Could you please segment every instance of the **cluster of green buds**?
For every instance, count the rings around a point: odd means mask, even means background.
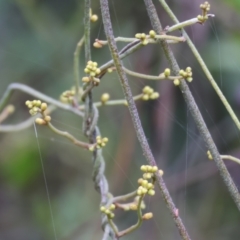
[[[187,67],[185,71],[184,70],[180,70],[179,73],[180,76],[183,76],[181,77],[185,79],[189,82],[192,82],[193,78],[192,77],[192,71],[191,67]]]
[[[207,15],[210,10],[210,4],[208,2],[204,2],[204,3],[200,5],[200,7],[202,10],[202,15],[198,15],[197,17],[199,22],[202,23],[203,23],[208,19],[208,15]]]
[[[142,45],[147,45],[148,43],[148,39],[146,34],[144,33],[137,33],[136,35],[135,33],[135,38],[139,39],[141,41]]]
[[[104,104],[108,101],[109,101],[110,97],[110,94],[108,93],[103,93],[101,96],[101,103]]]
[[[73,101],[75,94],[76,93],[74,89],[72,90],[68,90],[63,92],[60,96],[60,100],[61,102],[71,104]]]
[[[161,176],[163,175],[163,171],[158,169],[158,167],[157,166],[143,165],[142,164],[141,168],[140,168],[143,173],[143,177],[139,179],[138,180],[139,188],[138,186],[137,192],[138,196],[143,196],[146,194],[148,194],[152,196],[155,195],[154,185],[154,181],[155,175],[158,171]]]
[[[150,30],[149,33],[149,35],[147,35],[144,33],[139,33],[135,34],[135,38],[139,39],[143,45],[147,45],[149,43],[149,39],[155,39],[156,35],[156,32],[154,30]]]
[[[42,118],[36,118],[35,122],[40,125],[44,125],[51,121],[51,117],[50,116],[46,114],[47,107],[48,107],[46,103],[43,102],[43,104],[40,100],[36,100],[30,101],[29,100],[25,102],[26,106],[30,109],[29,112],[30,114],[34,116],[35,115],[38,113],[40,113],[42,114]]]
[[[85,73],[89,74],[89,76],[86,76],[82,78],[82,81],[87,83],[88,82],[93,81],[98,84],[100,81],[96,76],[100,74],[101,70],[98,68],[98,64],[97,62],[89,61],[88,60],[86,68],[84,70]]]
[[[158,92],[154,92],[154,91],[151,87],[147,86],[145,86],[142,91],[142,100],[146,101],[149,100],[153,100],[159,98],[160,94]]]
[[[213,160],[213,158],[211,153],[208,149],[207,154],[209,160]]]
[[[113,212],[114,209],[115,211],[115,207],[116,208],[114,204],[111,204],[109,207],[103,206],[100,207],[100,211],[105,214],[106,214],[109,219],[113,219],[115,215]]]
[[[108,143],[108,139],[107,137],[103,137],[103,139],[101,136],[97,136],[96,139],[96,144],[90,145],[92,146],[88,149],[91,151],[94,151],[96,148],[99,149],[106,146],[107,141]]]

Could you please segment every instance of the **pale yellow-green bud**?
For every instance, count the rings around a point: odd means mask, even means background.
[[[37,124],[42,125],[46,124],[46,123],[43,119],[39,118],[36,118],[35,121]]]
[[[155,191],[153,189],[149,189],[148,192],[149,195],[151,196],[155,195]]]
[[[42,103],[41,106],[41,110],[44,111],[47,109],[47,103]]]
[[[157,166],[153,166],[152,171],[153,173],[157,172],[158,168]]]
[[[140,171],[146,172],[147,170],[147,169],[146,165],[142,165],[140,169],[142,170]]]
[[[102,94],[101,98],[101,102],[104,103],[105,103],[110,99],[110,95],[107,93],[103,93],[105,94]]]
[[[106,137],[105,137],[101,140],[105,143],[109,141],[110,140]]]
[[[142,41],[142,45],[147,45],[149,43],[147,39],[145,39]]]
[[[105,212],[106,210],[107,209],[103,206],[101,206],[100,209],[101,212]]]
[[[116,208],[114,204],[111,204],[109,208],[110,210],[114,210]]]
[[[152,183],[148,183],[146,187],[148,188],[146,189],[150,189],[154,188],[154,185]]]
[[[157,33],[153,30],[151,30],[150,29],[149,34],[151,38],[155,38],[156,34]]]
[[[175,79],[173,82],[175,86],[181,85],[180,84],[180,83],[179,79]]]
[[[90,19],[92,22],[96,22],[98,20],[98,16],[95,14],[91,16]]]
[[[8,113],[8,114],[12,114],[15,110],[15,107],[12,105],[8,105],[6,108],[6,109]]]
[[[142,217],[143,220],[148,220],[152,218],[153,217],[153,213],[151,212],[144,214]]]
[[[150,95],[150,99],[154,100],[155,99],[159,98],[160,94],[157,92],[155,92]]]
[[[113,71],[113,69],[112,68],[108,68],[107,71],[108,73],[112,73]]]
[[[162,177],[164,173],[163,170],[159,169],[161,170],[158,170],[159,173]]]
[[[111,212],[109,215],[109,218],[112,218],[110,219],[114,218],[115,214]]]
[[[180,70],[179,73],[180,76],[184,76],[185,72],[184,70]]]
[[[45,116],[44,119],[46,122],[50,122],[51,121],[51,117],[49,116]]]
[[[26,107],[27,106],[32,103],[31,102],[31,101],[27,100],[25,103]]]
[[[96,74],[100,74],[101,72],[101,71],[98,67],[95,71]]]
[[[131,206],[129,206],[131,210],[135,211],[136,209],[137,211],[137,205],[133,203],[131,204],[129,205]]]
[[[145,86],[142,91],[143,93],[147,93],[148,95],[149,92],[149,90],[150,92],[152,88],[148,86]]]
[[[140,33],[136,33],[138,34],[135,34],[135,38],[141,39],[139,38],[141,38],[141,34]]]
[[[143,178],[139,178],[138,180],[138,184],[141,185],[143,182],[144,181]]]
[[[142,99],[142,100],[147,101],[149,100],[149,95],[145,94],[143,94]]]
[[[166,78],[170,76],[171,72],[172,71],[168,68],[167,67],[164,71],[164,74]]]
[[[84,82],[89,82],[90,80],[90,78],[88,77],[83,77],[82,80]]]
[[[96,48],[102,48],[103,45],[99,42],[98,43],[97,41],[93,43],[93,46]]]
[[[96,146],[92,145],[89,147],[89,151],[92,151],[90,152],[94,151],[95,147]]]

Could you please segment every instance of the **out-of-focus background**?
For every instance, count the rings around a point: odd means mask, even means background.
[[[55,239],[54,230],[58,240],[86,239],[90,240],[101,239],[102,234],[99,207],[100,198],[94,187],[92,180],[92,165],[90,153],[77,147],[42,126],[37,126],[39,147],[33,126],[22,131],[7,133],[0,133],[0,240],[46,240]],[[146,102],[139,101],[137,105],[145,132],[159,167],[163,169],[166,184],[192,239],[227,240],[240,238],[240,215],[217,171],[215,164],[207,158],[205,146],[187,109],[180,91],[170,82],[147,81],[130,77],[133,94],[139,94],[145,85],[149,85],[161,94],[159,100]],[[83,34],[83,17],[84,1],[28,0],[0,0],[0,96],[2,96],[8,85],[14,82],[23,83],[57,99],[61,93],[73,86],[73,54],[76,44]],[[205,24],[188,27],[187,31],[206,62],[217,82],[238,116],[240,116],[240,84],[239,80],[240,70],[240,4],[239,0],[210,0],[211,10],[216,16]],[[134,131],[127,108],[123,106],[100,107],[99,126],[103,135],[111,139],[103,151],[106,162],[106,175],[110,185],[110,191],[115,195],[125,194],[137,188],[137,180],[141,175],[139,168],[145,161]],[[213,138],[221,154],[231,154],[240,158],[240,134],[185,43],[181,43],[171,46],[182,69],[192,66],[194,79],[189,86],[197,102]],[[143,1],[110,0],[111,12],[115,36],[133,37],[137,32],[147,32],[151,29]],[[151,211],[155,214],[153,219],[143,223],[141,228],[123,239],[155,239],[170,240],[181,239],[158,191],[156,196],[146,199],[147,211]],[[125,66],[132,70],[147,74],[157,75],[167,67],[167,63],[159,46],[155,45],[143,48],[124,61]],[[81,140],[86,140],[81,131],[82,119],[68,112],[58,109],[52,115],[54,125],[73,134]],[[124,98],[117,76],[113,73],[104,77],[99,86],[93,91],[94,100],[98,101],[102,93],[109,92],[112,99]],[[167,1],[181,21],[197,16],[201,1],[197,0]],[[17,111],[2,124],[16,124],[27,119],[29,115],[24,103],[28,99],[33,100],[29,95],[16,91],[10,99]],[[99,1],[92,1],[93,13],[99,14],[99,21],[92,25],[91,42],[96,38],[105,39],[101,18]],[[136,222],[136,213],[117,211],[116,222],[121,230]],[[92,58],[101,65],[110,59],[108,48],[92,49]],[[235,163],[226,161],[227,167],[237,186],[240,186],[240,166]],[[158,2],[154,0],[164,27],[173,24]],[[52,218],[41,163],[41,157],[43,162],[52,210]],[[84,53],[80,60],[81,77],[84,67]],[[180,32],[176,31],[175,35],[179,36]]]

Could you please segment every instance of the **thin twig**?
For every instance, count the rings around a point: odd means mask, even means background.
[[[239,164],[240,164],[240,159],[230,155],[221,155],[221,158],[226,160],[230,160]]]
[[[13,90],[18,90],[26,93],[40,100],[44,101],[53,105],[57,107],[65,110],[70,111],[77,115],[82,117],[83,115],[83,113],[76,109],[66,104],[61,103],[61,102],[50,97],[30,87],[20,83],[13,83],[9,85],[0,101],[0,111],[2,110],[5,105],[8,101],[10,97],[13,92]]]

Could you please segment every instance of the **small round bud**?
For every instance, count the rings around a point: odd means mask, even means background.
[[[149,34],[151,38],[155,38],[156,34],[157,33],[153,30],[151,30],[150,29]]]
[[[111,204],[109,208],[110,210],[114,210],[116,208],[114,204]]]
[[[148,86],[145,86],[142,91],[144,93],[148,94],[149,92],[149,90],[150,92],[152,88]]]
[[[92,144],[89,148],[89,151],[93,152],[95,148],[94,144],[93,146]]]
[[[144,214],[142,217],[143,220],[148,220],[152,218],[153,217],[153,213],[151,212]]]
[[[90,78],[88,77],[83,77],[82,80],[84,82],[89,82],[90,80]]]
[[[165,77],[169,77],[171,73],[171,70],[168,68],[166,68],[164,72]]]
[[[100,209],[101,212],[105,212],[106,208],[103,206],[101,206]]]
[[[41,105],[41,101],[39,100],[37,100],[35,105],[38,107],[42,106]]]
[[[110,219],[114,218],[115,214],[111,212],[109,215],[109,218],[112,218]]]
[[[140,171],[146,172],[147,170],[147,169],[146,165],[142,165],[140,169],[142,170]]]
[[[144,181],[143,178],[139,178],[138,180],[138,184],[141,185],[143,182]]]
[[[96,74],[100,74],[101,72],[101,71],[98,67],[95,71]]]
[[[46,124],[46,123],[43,119],[39,118],[36,118],[35,121],[37,124],[42,125]]]
[[[149,189],[148,192],[149,195],[151,196],[155,195],[155,191],[153,189]]]
[[[154,100],[155,99],[159,98],[160,94],[157,92],[155,92],[150,95],[150,99]]]
[[[146,189],[150,189],[154,188],[154,185],[152,183],[148,183],[146,187],[148,188]]]
[[[185,72],[184,70],[180,70],[179,73],[179,75],[184,76]]]
[[[94,47],[97,48],[102,48],[104,46],[99,42],[95,41],[93,44]]]
[[[161,170],[158,170],[159,173],[162,177],[164,173],[163,170],[159,169]]]
[[[192,82],[193,78],[192,77],[188,77],[186,80],[189,82]]]
[[[51,117],[49,116],[45,116],[44,119],[46,122],[50,122],[51,121]]]
[[[8,105],[6,108],[6,109],[8,113],[8,114],[12,114],[15,110],[15,107],[12,105]]]
[[[107,71],[108,73],[112,73],[113,71],[113,69],[112,68],[108,68]]]
[[[95,14],[91,16],[90,19],[92,22],[96,22],[98,20],[98,16]]]
[[[47,109],[47,104],[46,103],[42,103],[41,106],[41,110],[44,111]]]
[[[157,166],[153,166],[152,170],[153,172],[153,173],[157,172],[158,168]]]
[[[137,205],[133,203],[134,204],[130,204],[130,206],[129,206],[131,210],[135,211],[136,209],[137,211]]]
[[[175,79],[173,82],[175,86],[181,85],[180,84],[180,83],[179,79]]]
[[[149,100],[149,95],[145,94],[143,94],[142,99],[142,100],[147,101]]]
[[[188,73],[192,71],[191,67],[187,67],[186,69],[186,73],[187,71]]]
[[[25,103],[26,107],[27,106],[32,103],[31,102],[31,101],[27,100]]]
[[[110,140],[106,137],[105,137],[101,140],[105,143],[109,141]]]
[[[142,41],[142,45],[147,45],[149,43],[147,39],[145,39]]]
[[[103,93],[105,94],[102,94],[101,98],[101,102],[104,104],[105,103],[110,99],[110,95],[107,93]]]
[[[139,38],[141,38],[141,34],[140,33],[136,33],[138,34],[135,34],[135,38],[141,39]]]

